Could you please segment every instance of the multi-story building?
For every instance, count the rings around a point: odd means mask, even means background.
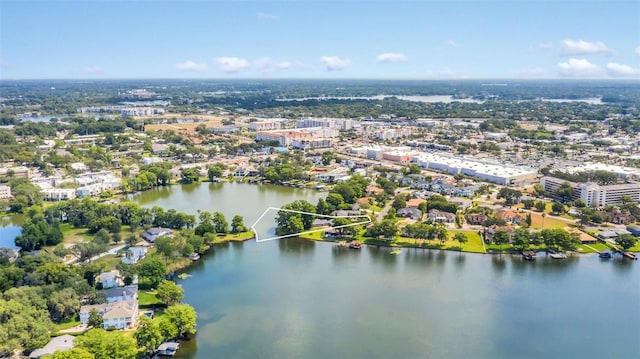
[[[278,120],[270,120],[268,121],[260,121],[249,123],[249,128],[250,130],[259,131],[263,131],[276,130],[281,128],[282,121]]]
[[[313,128],[292,129],[269,131],[259,131],[256,136],[256,141],[278,141],[281,146],[287,147],[292,145],[294,141],[299,141],[316,138],[338,137],[338,130],[331,128],[315,127]]]
[[[564,183],[568,183],[575,189],[571,200],[581,199],[588,207],[599,207],[603,206],[621,204],[624,196],[630,197],[633,202],[640,203],[640,183],[632,182],[610,185],[599,185],[593,182],[581,183],[575,183],[553,177],[543,177],[540,182],[548,194],[553,196],[556,189]]]
[[[352,119],[345,119],[323,118],[303,118],[297,122],[297,128],[321,127],[336,128],[340,130],[350,130],[354,127]]]
[[[11,192],[11,188],[8,186],[4,185],[0,185],[0,200],[4,199],[8,199],[12,198]]]

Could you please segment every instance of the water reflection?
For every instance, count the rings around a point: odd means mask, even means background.
[[[492,266],[496,272],[503,272],[506,268],[506,260],[504,255],[499,254],[497,255],[491,255],[491,260]]]
[[[382,263],[384,267],[388,269],[392,269],[396,267],[399,256],[394,254],[389,253],[394,249],[387,247],[375,247],[367,246],[366,249],[370,256],[375,262]]]
[[[311,240],[307,240],[298,238],[284,238],[278,240],[278,246],[281,253],[294,254],[300,255],[312,253],[315,248],[315,241]]]

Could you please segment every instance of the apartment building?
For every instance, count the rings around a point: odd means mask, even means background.
[[[553,195],[556,189],[566,182],[570,184],[575,190],[571,200],[581,199],[588,207],[599,207],[603,206],[621,204],[623,196],[629,196],[635,202],[640,203],[640,183],[632,182],[622,184],[608,185],[600,185],[591,182],[585,183],[575,183],[553,177],[543,177],[540,182],[548,194]]]

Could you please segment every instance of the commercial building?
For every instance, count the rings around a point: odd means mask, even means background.
[[[622,184],[608,185],[599,185],[593,182],[583,183],[575,183],[553,177],[543,177],[540,182],[548,194],[553,195],[556,189],[566,182],[570,184],[574,189],[574,193],[571,200],[581,199],[588,207],[599,207],[603,206],[621,204],[623,196],[629,196],[633,202],[640,203],[640,183],[632,182]]]
[[[416,163],[421,167],[434,170],[444,171],[453,174],[462,174],[479,178],[492,182],[504,185],[511,185],[522,184],[534,180],[537,176],[537,171],[529,168],[511,166],[472,158],[449,156],[432,153],[422,153],[411,160]]]
[[[328,138],[313,138],[309,139],[297,140],[292,141],[292,147],[296,149],[301,149],[305,150],[307,149],[330,148],[332,145],[332,139]]]

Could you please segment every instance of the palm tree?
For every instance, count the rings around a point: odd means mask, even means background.
[[[544,220],[546,216],[546,213],[542,213],[541,215],[542,219],[542,223],[541,228],[544,228]]]

